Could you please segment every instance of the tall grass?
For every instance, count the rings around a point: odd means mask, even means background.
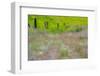
[[[87,26],[88,24],[88,17],[84,17],[74,16],[54,16],[40,15],[28,15],[28,23],[30,27],[29,26],[29,31],[32,32],[34,32],[35,29],[40,30],[38,31],[43,32],[45,29],[46,32],[50,32],[54,33],[59,32],[77,32],[82,30],[82,26]],[[36,26],[38,27],[35,27]]]

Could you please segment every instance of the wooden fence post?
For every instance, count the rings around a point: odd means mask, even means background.
[[[38,19],[34,18],[34,27],[36,30],[37,26],[37,20]]]
[[[30,28],[30,24],[28,24],[28,28]]]
[[[44,21],[44,25],[47,30],[48,28],[48,22],[46,21],[45,23]]]

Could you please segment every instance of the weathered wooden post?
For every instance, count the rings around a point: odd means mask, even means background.
[[[38,19],[34,18],[34,27],[36,30],[37,26],[37,20]]]
[[[48,28],[48,22],[46,21],[45,23],[44,21],[44,25],[47,30]]]
[[[28,28],[30,28],[30,24],[28,24]]]
[[[57,23],[57,29],[59,29],[59,23]]]

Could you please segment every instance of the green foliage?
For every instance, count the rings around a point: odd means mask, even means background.
[[[29,31],[32,32],[34,31],[34,18],[36,18],[37,24],[37,29],[42,32],[42,31],[46,30],[45,31],[52,33],[63,32],[78,32],[82,30],[81,26],[82,27],[83,26],[87,26],[88,24],[88,17],[84,17],[74,16],[54,16],[40,15],[28,15],[28,23],[30,26]],[[45,23],[48,22],[48,23],[46,26]],[[48,26],[48,28],[45,27]]]

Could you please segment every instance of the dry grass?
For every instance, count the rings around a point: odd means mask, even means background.
[[[39,33],[33,32],[34,33],[29,33],[29,38],[28,43],[29,41],[28,52],[28,59],[31,60],[45,60],[60,59],[69,59],[82,58],[86,58],[88,57],[87,46],[87,33],[86,31],[83,31],[79,32],[68,32],[57,34],[40,33],[38,32]]]

